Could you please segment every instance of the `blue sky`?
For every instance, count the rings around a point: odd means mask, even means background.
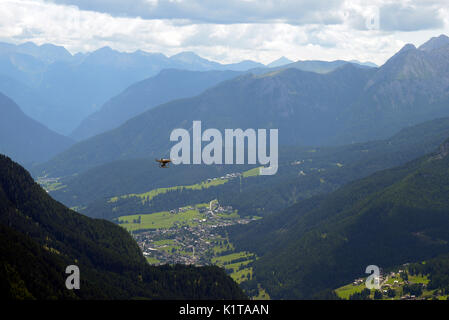
[[[17,43],[32,41],[38,44],[51,43],[64,46],[72,53],[90,51],[106,46],[122,51],[134,51],[139,49],[151,52],[161,52],[169,56],[182,51],[192,51],[212,60],[227,63],[248,59],[268,63],[282,56],[295,60],[306,60],[310,59],[331,60],[337,59],[371,61],[381,64],[408,42],[419,45],[431,37],[444,33],[449,35],[448,0],[414,0],[402,1],[380,0],[295,0],[226,0],[4,0],[0,0],[0,41]]]

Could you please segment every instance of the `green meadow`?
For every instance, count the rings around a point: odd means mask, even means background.
[[[338,297],[339,297],[342,299],[349,299],[349,297],[355,293],[359,293],[363,291],[366,287],[365,282],[362,283],[362,284],[355,286],[352,283],[339,288],[335,290],[336,293]]]
[[[145,257],[148,263],[151,264],[156,264],[160,262],[159,260],[153,257],[147,256]]]
[[[229,272],[231,277],[238,283],[252,279],[253,273],[252,267],[247,266],[255,260],[255,255],[248,252],[236,252],[234,253],[214,257],[210,260],[214,264],[224,268]]]
[[[199,183],[191,185],[185,186],[177,186],[162,188],[158,188],[144,193],[136,194],[129,194],[120,196],[116,196],[109,199],[108,202],[112,203],[116,202],[121,199],[132,198],[130,197],[140,198],[143,204],[144,204],[150,201],[155,197],[160,194],[162,194],[170,191],[187,189],[185,190],[201,190],[206,189],[210,187],[218,186],[224,184],[228,182],[228,179],[217,179],[210,181],[203,181]]]
[[[237,253],[233,253],[226,255],[220,256],[212,258],[212,263],[222,266],[226,264],[228,264],[235,260],[243,258],[251,258],[254,256],[253,255],[247,252],[235,252]]]
[[[170,213],[169,211],[165,211],[149,214],[143,214],[122,216],[118,218],[118,223],[123,227],[129,231],[134,231],[154,229],[168,229],[174,227],[175,225],[182,226],[191,226],[199,224],[199,220],[204,218],[204,215],[199,213],[198,209],[196,208],[185,210],[187,211],[176,213]],[[140,223],[136,222],[140,220]]]
[[[256,176],[260,175],[260,168],[262,167],[257,167],[252,169],[251,169],[244,172],[242,174],[243,177],[246,178],[254,176]]]

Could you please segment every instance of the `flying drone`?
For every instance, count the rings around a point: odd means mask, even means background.
[[[159,163],[160,168],[168,168],[168,164],[172,162],[171,161],[170,159],[166,159],[163,158],[159,159],[155,159],[156,162],[160,162]]]

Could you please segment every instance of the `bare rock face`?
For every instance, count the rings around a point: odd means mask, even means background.
[[[440,146],[439,153],[440,157],[442,158],[446,157],[449,153],[449,139],[447,140]]]
[[[446,141],[441,144],[437,153],[433,156],[428,159],[431,161],[444,159],[449,153],[449,139],[446,140]]]
[[[442,48],[447,47],[449,47],[449,37],[443,34],[438,37],[434,37],[419,47],[420,50],[427,51],[431,51]]]

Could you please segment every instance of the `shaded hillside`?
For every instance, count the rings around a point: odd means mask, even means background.
[[[241,72],[225,71],[207,71],[203,72],[169,69],[161,71],[157,76],[139,82],[134,84],[118,95],[114,97],[104,104],[101,109],[84,119],[71,135],[74,139],[81,140],[112,129],[122,124],[131,118],[158,105],[172,100],[194,96],[222,81],[238,76]]]
[[[24,114],[17,104],[8,97],[0,93],[0,152],[4,153],[25,165],[30,165],[35,162],[42,162],[47,160],[72,145],[73,141],[69,138],[58,134],[50,130],[43,125]]]
[[[431,121],[405,129],[390,139],[330,148],[310,148],[286,147],[280,149],[280,168],[275,176],[255,176],[229,181],[222,185],[196,191],[178,190],[161,194],[144,204],[140,198],[128,197],[117,202],[109,202],[109,198],[104,198],[93,192],[95,186],[100,190],[104,190],[94,179],[96,170],[90,170],[81,177],[77,176],[73,181],[82,182],[83,187],[78,185],[75,193],[73,182],[53,193],[58,198],[62,195],[61,201],[72,201],[78,205],[86,205],[80,200],[95,199],[81,211],[90,216],[113,218],[131,213],[150,213],[217,199],[224,205],[230,205],[237,210],[241,216],[265,216],[281,210],[310,197],[331,192],[350,182],[367,176],[377,171],[400,165],[435,150],[449,135],[449,117]],[[147,178],[148,181],[154,182],[153,187],[162,184],[170,186],[187,184],[187,174],[197,172],[198,176],[196,183],[205,180],[204,176],[209,172],[209,178],[223,176],[212,169],[222,169],[231,172],[245,170],[236,165],[234,170],[229,170],[228,166],[205,166],[196,168],[195,166],[183,166],[164,174],[166,179],[160,180]],[[114,190],[122,190],[114,196],[132,193],[122,184]],[[135,178],[134,187],[138,187],[138,182],[145,178]],[[149,172],[136,166],[133,170]],[[122,177],[123,181],[127,181],[127,177]],[[67,198],[71,193],[72,199]],[[87,195],[90,189],[91,196]]]
[[[129,120],[120,127],[76,144],[70,149],[33,171],[45,172],[53,176],[64,176],[79,172],[111,161],[145,157],[159,157],[167,152],[173,144],[169,140],[170,132],[176,128],[191,128],[193,120],[201,120],[204,128],[216,128],[220,130],[227,128],[278,128],[280,144],[296,144],[313,145],[328,138],[342,123],[336,119],[342,108],[353,100],[354,92],[360,91],[373,70],[361,68],[348,64],[333,72],[326,74],[320,74],[292,69],[288,69],[264,75],[244,75],[232,80],[225,81],[196,97],[172,101],[154,108]]]
[[[366,176],[376,171],[400,165],[435,150],[449,135],[449,118],[442,118],[406,128],[389,139],[336,147],[280,147],[279,152],[279,169],[275,176],[254,176],[248,179],[243,179],[206,190],[192,192],[190,201],[183,204],[193,204],[194,199],[205,199],[209,201],[213,198],[219,198],[221,203],[238,209],[241,215],[264,215],[281,210],[301,200],[317,194],[330,192],[349,182]],[[173,166],[168,170],[161,170],[152,159],[132,159],[112,162],[90,169],[78,175],[59,178],[55,187],[49,187],[50,195],[70,207],[76,206],[82,213],[98,217],[112,217],[120,215],[120,210],[108,200],[114,196],[146,192],[156,188],[189,185],[201,182],[209,178],[220,177],[227,173],[242,172],[252,167],[248,165],[187,165]],[[178,201],[173,202],[172,198],[177,196],[187,202],[185,193],[178,192],[169,194],[162,194],[153,200],[166,208],[173,208]],[[143,210],[149,213],[152,209],[148,206],[142,206],[136,198],[132,208],[127,206],[130,211],[121,213],[126,214],[135,210]]]
[[[136,243],[124,229],[107,221],[88,218],[68,209],[48,196],[44,190],[34,182],[28,172],[5,156],[0,155],[0,236],[2,243],[0,251],[0,285],[3,298],[22,299],[28,298],[39,299],[129,299],[139,297],[153,299],[221,299],[244,298],[242,291],[224,272],[216,267],[169,266],[155,267],[148,265]],[[65,267],[74,264],[80,268],[81,289],[70,291],[65,288]]]
[[[38,90],[34,89],[27,85],[13,78],[6,76],[0,75],[0,92],[12,99],[22,110],[26,115],[41,123],[48,123],[48,121],[55,121],[57,116],[58,108],[50,103],[46,98],[42,97]]]
[[[406,45],[383,65],[366,84],[361,95],[350,108],[352,112],[348,115],[348,129],[335,137],[334,142],[349,139],[356,132],[363,136],[379,136],[379,131],[389,135],[397,128],[435,118],[448,115],[449,94],[447,89],[449,85],[449,38],[443,35],[437,38],[433,38],[418,48],[411,44]]]
[[[405,128],[398,133],[388,139],[354,144],[337,147],[307,148],[300,150],[289,148],[280,153],[280,169],[274,177],[256,177],[250,180],[252,185],[248,185],[240,192],[234,189],[222,194],[220,199],[225,203],[234,207],[244,214],[252,215],[253,214],[264,215],[281,210],[297,202],[314,195],[330,192],[349,182],[365,177],[377,171],[400,165],[429,153],[436,149],[449,135],[449,118],[441,118]]]
[[[169,170],[161,170],[156,162],[152,159],[132,159],[112,162],[89,170],[79,175],[62,178],[58,180],[59,185],[50,191],[51,196],[70,207],[76,206],[81,207],[85,207],[93,201],[101,199],[107,201],[107,197],[130,193],[138,193],[161,187],[169,187],[177,185],[185,185],[194,184],[212,177],[220,177],[228,173],[237,172],[243,169],[249,169],[249,166],[233,165],[212,166],[202,165],[174,166],[170,167]]]
[[[400,167],[378,172],[364,179],[353,182],[326,196],[315,197],[301,202],[285,210],[247,228],[235,228],[230,237],[237,244],[237,248],[253,251],[262,256],[254,265],[254,271],[257,279],[273,298],[309,298],[349,282],[365,270],[366,266],[373,264],[386,268],[408,262],[425,260],[439,254],[449,252],[449,203],[447,195],[449,191],[449,141],[445,141],[437,152],[420,158]]]

